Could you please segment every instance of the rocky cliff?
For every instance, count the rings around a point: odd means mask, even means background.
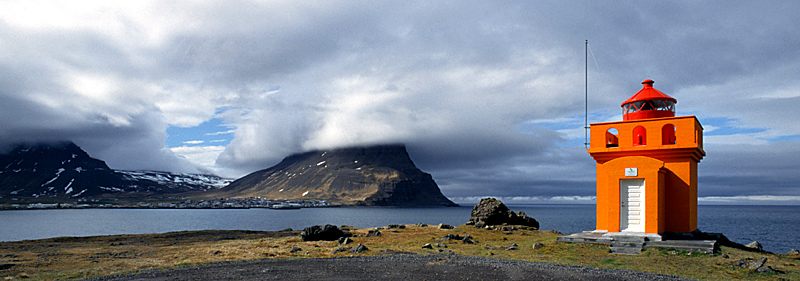
[[[380,145],[378,146],[343,148],[323,151],[314,151],[292,155],[283,159],[278,165],[252,173],[233,182],[228,186],[218,191],[207,194],[204,196],[242,198],[247,197],[262,197],[277,200],[323,200],[350,205],[403,206],[457,206],[444,196],[431,176],[417,168],[403,145]]]
[[[231,181],[213,175],[181,174],[153,171],[119,171],[111,169],[104,161],[94,158],[78,146],[71,142],[59,142],[55,143],[17,144],[9,151],[0,154],[0,201],[4,201],[25,199],[29,201],[46,201],[50,199],[75,199],[100,196],[109,197],[132,197],[179,193],[217,189],[225,185]]]

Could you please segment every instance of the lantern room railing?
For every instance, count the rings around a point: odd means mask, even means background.
[[[595,123],[590,125],[590,153],[599,152],[611,152],[615,151],[681,148],[698,148],[702,150],[702,133],[703,129],[698,120],[693,116],[655,118],[638,120]]]

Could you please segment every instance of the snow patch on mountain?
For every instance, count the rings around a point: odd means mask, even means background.
[[[74,195],[71,196],[73,197],[77,197],[81,195],[88,190],[84,189],[83,190]]]
[[[234,180],[211,175],[198,174],[180,173],[175,173],[156,171],[134,171],[116,170],[116,172],[122,174],[129,180],[145,180],[155,182],[164,185],[175,185],[190,186],[195,190],[209,190],[222,188]]]

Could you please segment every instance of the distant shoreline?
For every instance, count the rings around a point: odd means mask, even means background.
[[[210,210],[233,209],[260,209],[283,210],[279,209],[267,207],[222,207],[218,208],[208,207],[185,207],[181,208],[175,207],[174,208],[168,207],[146,207],[124,206],[117,207],[109,206],[104,206],[102,207],[73,207],[51,208],[10,208],[0,207],[0,211],[16,211],[39,210],[65,210],[88,209],[138,209],[167,210],[171,209],[190,210],[194,209],[201,210]],[[304,207],[297,209],[312,208],[328,208],[351,207],[356,207],[354,206],[346,206],[339,205],[335,206],[326,206]],[[362,207],[368,207],[367,205]]]
[[[17,207],[11,207],[8,205],[0,205],[0,212],[5,211],[40,210],[63,210],[86,209],[156,209],[160,210],[167,209],[173,209],[190,210],[195,209],[200,210],[239,209],[274,209],[269,207],[163,207],[115,206],[96,206],[45,208]],[[354,205],[332,205],[326,206],[301,207],[304,208],[336,208],[347,207],[370,208],[449,208],[446,206],[376,206]],[[698,206],[731,207],[798,207],[799,205],[785,204],[701,204]],[[575,203],[527,203],[525,204],[508,204],[509,207],[520,206],[518,207],[537,206],[590,206],[595,204]],[[472,208],[468,203],[457,203],[458,206],[449,206],[452,207]]]

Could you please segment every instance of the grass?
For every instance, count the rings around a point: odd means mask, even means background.
[[[356,255],[349,252],[332,253],[339,244],[331,241],[303,242],[299,237],[299,232],[197,231],[147,235],[124,235],[80,238],[59,238],[30,241],[0,243],[0,278],[10,279],[47,280],[77,279],[127,273],[150,269],[162,269],[227,261],[238,261],[271,258],[302,258],[319,257],[324,258]],[[635,256],[609,254],[607,246],[597,245],[556,243],[557,234],[548,231],[518,230],[507,232],[463,226],[450,230],[409,225],[404,229],[383,229],[380,237],[365,237],[368,229],[351,230],[356,236],[351,247],[358,243],[368,246],[370,250],[359,255],[377,255],[395,252],[408,252],[426,255],[452,251],[456,254],[504,259],[519,260],[610,269],[624,269],[679,276],[703,280],[800,280],[800,259],[771,254],[755,253],[724,247],[720,255],[696,254],[678,251],[651,249]],[[768,265],[786,274],[759,274],[734,266],[737,260],[748,257],[755,258],[768,257]],[[443,241],[441,237],[449,233],[471,235],[478,243],[468,245],[460,241]],[[422,249],[424,243],[433,243],[434,249]],[[517,250],[505,250],[514,242],[519,246]],[[532,248],[533,243],[541,243],[545,246],[537,250]],[[290,252],[294,245],[303,249],[294,253]],[[437,243],[443,244],[447,247],[436,247]],[[4,264],[13,266],[3,269]]]

